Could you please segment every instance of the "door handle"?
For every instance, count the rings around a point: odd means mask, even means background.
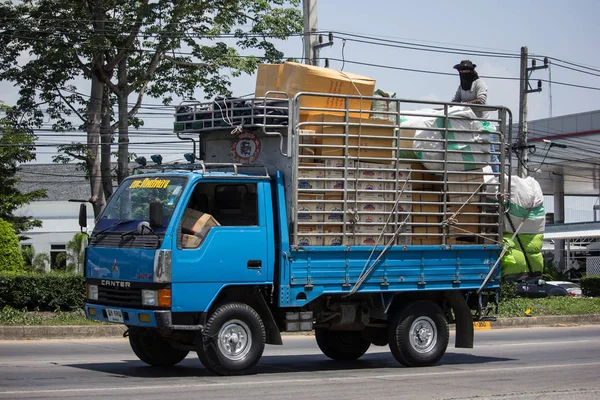
[[[250,269],[261,269],[262,267],[262,261],[260,260],[249,260],[247,263],[247,268]]]

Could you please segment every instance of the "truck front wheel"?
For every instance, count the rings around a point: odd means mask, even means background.
[[[139,359],[149,365],[159,367],[163,367],[172,366],[179,363],[187,356],[189,352],[171,347],[169,343],[163,339],[154,335],[142,328],[131,328],[129,331],[129,341],[132,349]]]
[[[369,348],[371,343],[367,340],[363,338],[362,332],[352,331],[337,331],[320,328],[315,330],[315,335],[317,343],[322,352],[328,357],[334,360],[345,361],[349,361],[356,360],[363,356]]]
[[[210,317],[197,344],[197,354],[202,363],[209,371],[221,375],[239,375],[247,373],[256,366],[262,355],[266,340],[266,334],[264,325],[260,316],[254,309],[244,303],[228,303],[219,307]]]
[[[437,364],[445,353],[449,340],[449,329],[447,320],[441,308],[436,304],[430,301],[417,301],[398,311],[393,317],[389,327],[389,344],[393,355],[400,364],[410,367],[418,367],[429,366]]]

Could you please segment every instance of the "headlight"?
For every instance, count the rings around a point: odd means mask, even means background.
[[[87,296],[89,300],[98,300],[98,286],[96,285],[87,285]]]
[[[147,306],[157,306],[158,304],[158,296],[157,291],[153,290],[142,290],[142,305]]]

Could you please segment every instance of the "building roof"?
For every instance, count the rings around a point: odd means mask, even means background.
[[[47,191],[47,197],[41,201],[65,201],[72,199],[86,200],[90,198],[90,187],[89,182],[85,177],[85,172],[77,170],[78,166],[75,164],[25,164],[20,166],[17,176],[20,180],[16,187],[23,192],[30,192],[35,190],[44,189]]]
[[[591,111],[531,121],[528,121],[527,129],[528,133],[528,144],[535,146],[535,151],[529,155],[529,163],[530,173],[540,184],[544,194],[549,195],[553,194],[556,188],[557,176],[561,175],[564,179],[564,194],[569,195],[598,195],[598,174],[600,162],[600,154],[598,150],[600,143],[600,110]],[[512,140],[516,141],[518,137],[518,125],[514,124]]]
[[[600,238],[600,229],[594,229],[592,230],[582,230],[562,232],[552,232],[544,234],[544,239],[555,240],[580,239],[579,238]]]
[[[600,238],[600,222],[586,222],[584,223],[554,224],[545,225],[544,239],[549,240],[567,240],[585,238]]]
[[[80,200],[87,200],[91,197],[90,182],[86,179],[84,170],[78,170],[78,164],[22,164],[16,176],[21,180],[17,185],[18,189],[23,192],[29,192],[40,189],[45,189],[48,196],[40,201],[67,201],[71,199]],[[130,166],[130,171],[137,164],[133,163]]]

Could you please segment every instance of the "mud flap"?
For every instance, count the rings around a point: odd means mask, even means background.
[[[456,328],[455,343],[455,348],[473,348],[474,342],[474,333],[472,313],[466,302],[464,296],[458,291],[445,291],[444,294],[446,299],[449,303],[455,317]]]
[[[268,305],[262,294],[258,292],[256,297],[257,301],[254,305],[257,307],[257,311],[262,318],[265,326],[266,334],[266,343],[273,345],[283,345],[281,334],[278,328],[272,313],[268,306]]]

